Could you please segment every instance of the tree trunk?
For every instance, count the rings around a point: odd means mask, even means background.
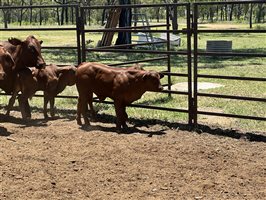
[[[65,7],[65,21],[67,25],[69,21],[68,11],[68,7]],[[65,0],[65,4],[68,4],[68,2],[69,1]]]
[[[237,14],[237,20],[240,20],[240,18],[242,14],[242,8],[240,4],[238,5]]]
[[[213,17],[214,19],[214,15],[213,8],[211,6],[209,10],[210,20],[212,24],[214,22]]]
[[[160,18],[160,7],[158,7],[156,11],[156,15],[157,21],[159,24]]]
[[[30,25],[32,22],[32,18],[33,12],[31,7],[30,9],[30,14],[29,19]],[[33,0],[30,0],[29,5],[32,6],[33,5],[33,1],[32,3]]]
[[[8,29],[8,10],[5,11],[5,13],[3,9],[4,24],[4,28],[7,29]]]
[[[119,22],[119,27],[127,27],[131,26],[132,14],[131,8],[123,8],[120,15]],[[118,35],[117,42],[116,40],[116,45],[123,44],[131,44],[131,33],[129,32],[119,32]],[[129,4],[131,4],[131,1],[129,0],[121,0],[119,1],[120,5]]]
[[[173,13],[172,24],[174,33],[177,33],[175,31],[179,30],[178,29],[178,17],[177,10],[177,6],[174,6],[173,9]],[[178,3],[178,0],[174,0],[174,3]]]
[[[74,14],[74,9],[75,8],[71,7],[71,20],[73,25],[75,23]]]
[[[225,5],[225,12],[224,10],[225,14],[225,19],[227,22],[228,18],[228,7],[229,6]]]
[[[4,26],[5,29],[8,29],[8,22],[10,21],[9,17],[10,19],[10,10],[9,9],[5,10],[3,8],[2,13],[3,11]],[[10,5],[9,1],[5,2],[4,1],[3,6],[10,6]]]
[[[42,16],[42,9],[39,10],[39,15],[40,27],[42,24],[42,19],[43,21]]]
[[[60,24],[60,19],[59,8],[56,9],[57,15],[57,20],[59,26]]]
[[[256,21],[257,23],[261,23],[262,19],[263,8],[262,4],[258,4],[258,8],[256,16]]]
[[[64,25],[64,12],[65,8],[64,7],[60,8],[62,9],[61,14],[61,25]]]
[[[65,11],[65,7],[60,8],[62,9],[61,12],[61,25],[64,25],[64,21]],[[65,4],[65,0],[63,0],[62,2],[63,6]]]
[[[253,4],[250,4],[250,12],[249,21],[250,29],[252,29],[252,18],[253,8]]]
[[[224,21],[224,17],[223,6],[221,6],[220,13],[220,20],[223,21]]]
[[[232,21],[233,16],[234,4],[232,4],[230,10],[229,21]]]
[[[22,25],[23,15],[23,10],[21,7],[20,12],[20,16],[19,21],[20,27]],[[24,6],[24,0],[21,1],[21,6]]]

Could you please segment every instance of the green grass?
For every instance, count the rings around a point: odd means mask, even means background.
[[[266,58],[223,57],[199,57],[199,74],[224,75],[231,75],[245,77],[266,77]],[[262,103],[247,101],[241,101],[215,98],[199,97],[198,101],[199,110],[203,110],[210,111],[244,115],[250,115],[266,117],[266,104]],[[266,45],[265,34],[235,34],[200,34],[198,42],[200,50],[205,50],[207,40],[233,40],[233,52],[247,52],[266,53]],[[223,87],[213,89],[203,90],[201,92],[220,94],[255,97],[266,98],[266,84],[263,82],[208,79],[199,79],[200,82],[209,82],[222,84]],[[76,46],[76,36],[74,31],[32,32],[18,32],[0,32],[0,40],[5,40],[11,36],[23,39],[29,34],[33,34],[44,41],[44,46]],[[186,109],[188,108],[187,96],[183,95],[173,95],[169,98],[167,94],[147,93],[139,100],[134,103],[164,107]],[[134,108],[127,108],[129,117],[141,119],[159,119],[171,122],[187,122],[188,118],[187,113],[182,113]],[[87,53],[87,60],[100,62],[108,64],[152,58],[160,56],[161,55],[136,54],[134,55],[122,53]],[[44,57],[47,63],[68,64],[75,64],[77,60],[76,50],[43,50]],[[250,120],[233,119],[228,128],[240,129],[246,131],[266,131],[266,122]],[[179,73],[187,73],[186,56],[171,56],[171,71]],[[56,101],[56,106],[61,109],[76,109],[77,99],[64,99],[58,98]],[[159,71],[167,69],[167,62],[164,60],[155,62],[143,63],[145,70],[154,69]],[[247,28],[247,25],[229,24],[219,24],[216,26],[213,24],[203,24],[201,28],[229,28],[227,27]],[[106,105],[95,103],[97,110],[101,113],[115,115],[114,110],[112,105]],[[95,47],[97,43],[101,38],[102,34],[96,34],[88,33],[86,39],[94,40],[88,47]],[[66,88],[62,95],[78,95],[75,86]],[[30,104],[41,108],[43,104],[41,98],[33,98]],[[186,49],[186,36],[181,35],[182,40],[181,47],[173,47],[177,50],[182,50]],[[181,77],[172,77],[172,84],[187,81],[187,78]],[[5,95],[0,98],[0,104],[6,105],[8,99]],[[205,121],[206,116],[199,116],[199,121]],[[219,117],[215,123],[223,127]],[[167,78],[163,78],[161,83],[167,83]],[[211,124],[214,122],[207,119],[207,123]],[[165,47],[160,48],[165,49]]]

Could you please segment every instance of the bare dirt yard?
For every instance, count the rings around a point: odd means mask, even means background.
[[[90,199],[95,200],[124,200],[128,199],[137,200],[200,199],[266,199],[266,133],[244,133],[233,130],[224,130],[202,126],[191,132],[186,125],[168,123],[155,120],[144,120],[131,119],[129,124],[130,130],[126,133],[116,133],[113,116],[99,115],[97,121],[91,123],[91,127],[81,128],[75,123],[75,111],[67,111],[57,119],[45,121],[39,112],[33,113],[33,119],[29,121],[20,120],[20,114],[16,111],[12,112],[10,118],[3,115],[4,111],[0,109],[0,200],[8,199],[35,200],[43,199],[82,200]]]

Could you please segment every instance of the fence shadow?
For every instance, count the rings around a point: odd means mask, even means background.
[[[20,128],[31,127],[33,126],[38,127],[43,126],[47,126],[47,120],[43,119],[23,119],[19,116],[20,117],[9,116],[3,115],[5,114],[0,114],[0,118],[1,118],[0,122],[9,122],[11,123],[20,125]]]
[[[171,129],[175,129],[183,131],[202,133],[206,133],[219,136],[228,137],[236,139],[243,139],[247,141],[254,142],[262,142],[266,143],[266,134],[253,132],[243,132],[238,130],[228,129],[223,129],[218,127],[214,127],[202,124],[198,124],[195,128],[185,123],[177,123],[169,122],[157,119],[139,119],[130,117],[128,121],[131,125],[128,130],[122,133],[127,134],[132,134],[137,132],[143,134],[147,134],[150,138],[154,135],[164,135],[166,130]],[[91,120],[94,121],[109,124],[111,123],[115,125],[111,127],[91,124],[93,125],[85,127],[80,128],[87,131],[94,131],[99,130],[107,132],[115,132],[117,131],[115,127],[116,116],[102,113],[96,115],[96,119]],[[19,116],[18,118],[11,116],[7,116],[0,113],[1,122],[10,122],[15,124],[19,124],[23,127],[27,127],[34,126],[38,127],[43,126],[47,126],[47,120],[42,118],[38,119],[24,120]],[[58,109],[56,110],[59,115],[54,119],[64,119],[70,121],[74,121],[76,116],[76,110],[71,109],[67,110],[63,109]],[[161,130],[157,131],[147,130],[148,131],[139,128],[144,126],[148,128],[154,125],[158,125],[162,126]],[[0,136],[7,136],[13,133],[8,132],[4,127],[0,127]],[[33,112],[38,112],[42,113],[42,108],[32,107]],[[49,120],[53,119],[48,119]]]
[[[193,127],[188,125],[189,124],[181,123],[174,123],[160,120],[156,119],[143,119],[129,118],[129,123],[133,124],[133,128],[127,132],[125,133],[128,133],[141,132],[141,131],[138,127],[146,126],[147,127],[154,125],[161,125],[162,129],[155,134],[154,135],[160,135],[165,134],[165,130],[170,129],[176,129],[184,131],[201,133],[206,133],[219,136],[228,137],[236,139],[243,139],[252,142],[262,142],[266,143],[266,136],[261,133],[246,132],[242,132],[237,130],[229,129],[224,129],[201,124],[198,124],[197,127]],[[97,114],[97,118],[96,120],[103,123],[115,123],[116,117],[111,115],[105,114]],[[150,136],[154,134],[153,133],[149,131],[143,131]],[[105,127],[104,130],[107,131],[110,129]],[[111,131],[116,131],[113,127]]]

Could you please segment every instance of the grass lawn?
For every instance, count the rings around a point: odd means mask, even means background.
[[[245,77],[266,77],[266,58],[223,57],[199,57],[199,74],[226,75],[231,75]],[[213,98],[199,97],[199,110],[201,110],[246,115],[250,115],[266,117],[266,104],[262,103],[247,101],[241,101]],[[233,52],[247,52],[266,53],[266,45],[265,34],[260,33],[256,34],[242,34],[237,33],[229,34],[211,34],[200,34],[198,39],[199,49],[205,50],[207,40],[231,40],[233,43]],[[200,82],[220,83],[223,87],[205,90],[200,91],[207,93],[223,94],[266,98],[266,82],[225,80],[209,79],[199,79]],[[73,31],[54,31],[30,32],[24,31],[14,32],[9,32],[0,32],[0,40],[5,40],[11,36],[23,39],[30,34],[34,34],[38,38],[44,41],[43,46],[76,46],[76,33]],[[200,123],[207,123],[211,125],[216,125],[228,128],[240,129],[246,131],[266,131],[266,122],[260,121],[203,116],[199,116]],[[145,104],[164,107],[187,109],[187,96],[183,95],[172,95],[170,98],[167,94],[147,93],[135,103]],[[187,123],[187,114],[164,111],[148,110],[137,108],[127,108],[128,116],[133,118],[158,119],[165,120],[171,122],[182,122]],[[111,53],[91,53],[87,54],[87,61],[96,61],[108,64],[152,58],[157,57],[162,55]],[[47,63],[66,64],[76,64],[77,60],[77,54],[75,50],[43,50],[43,55]],[[187,73],[186,56],[171,56],[171,72]],[[202,28],[215,28],[219,29],[224,28],[248,28],[248,24],[203,24],[199,26]],[[55,105],[59,108],[76,109],[77,99],[64,99],[58,98]],[[167,70],[167,64],[165,60],[160,61],[143,63],[144,69]],[[114,114],[114,110],[112,105],[105,105],[96,103],[96,107],[100,113]],[[88,47],[94,47],[101,38],[103,34],[87,33],[86,38],[94,41]],[[186,50],[186,36],[181,34],[181,47],[174,47],[175,50]],[[61,94],[68,95],[77,95],[76,87],[69,87]],[[42,107],[42,98],[34,98],[30,101],[32,106]],[[188,81],[182,77],[172,77],[172,84]],[[0,104],[7,104],[8,96],[0,96]],[[167,84],[167,78],[163,78],[162,82]],[[181,24],[180,27],[185,26]]]

